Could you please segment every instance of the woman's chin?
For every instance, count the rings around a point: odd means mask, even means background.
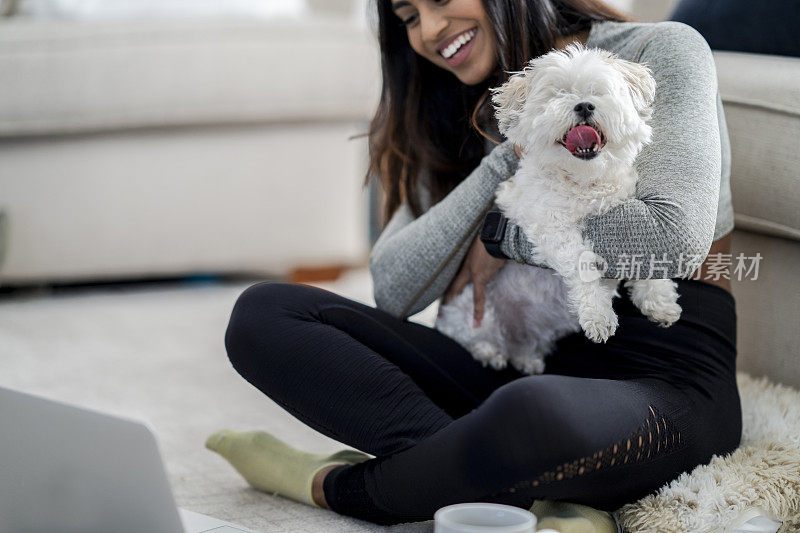
[[[455,73],[457,77],[463,84],[468,85],[476,85],[480,83],[485,80],[488,75],[484,75],[478,72],[468,72],[466,73]]]

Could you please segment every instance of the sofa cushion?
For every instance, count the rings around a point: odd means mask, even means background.
[[[731,144],[731,185],[736,227],[769,235],[800,240],[800,141],[800,58],[731,52],[715,51],[714,55]]]
[[[367,120],[374,110],[380,88],[380,73],[377,46],[367,27],[350,20],[330,18],[294,20],[143,20],[94,22],[11,19],[0,23],[0,72],[4,72],[0,90],[0,136],[65,133],[137,127],[237,122]]]

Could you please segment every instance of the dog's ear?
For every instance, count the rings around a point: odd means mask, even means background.
[[[652,113],[651,107],[655,97],[656,83],[648,66],[644,64],[629,61],[621,59],[615,59],[612,63],[614,67],[620,72],[630,89],[634,105],[642,118],[646,120],[650,118]]]
[[[500,132],[508,138],[511,138],[510,132],[518,125],[530,84],[531,78],[531,69],[527,68],[514,74],[502,85],[498,87],[490,89],[496,117],[498,121],[498,128]]]

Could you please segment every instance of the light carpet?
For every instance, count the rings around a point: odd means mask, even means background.
[[[690,472],[686,472],[656,492],[618,510],[617,517],[622,525],[631,532],[644,533],[721,532],[736,523],[739,516],[753,507],[765,510],[773,517],[784,522],[778,533],[792,533],[800,531],[800,392],[790,387],[771,382],[765,377],[755,378],[743,372],[737,372],[737,380],[742,406],[743,432],[739,448],[723,456],[714,456],[708,464],[698,466]]]
[[[304,425],[237,375],[225,357],[224,332],[234,301],[243,290],[261,279],[230,283],[182,283],[80,290],[52,295],[45,292],[33,296],[0,298],[0,385],[109,412],[147,420],[155,430],[178,505],[265,533],[432,531],[432,521],[384,527],[255,491],[222,459],[202,446],[207,435],[218,428],[267,430],[292,445],[316,453],[329,453],[346,447]],[[633,532],[711,531],[734,520],[742,509],[758,504],[786,521],[781,533],[800,530],[800,395],[797,391],[740,373],[738,377],[743,407],[744,432],[742,446],[727,457],[719,457],[684,474],[657,493],[620,509],[620,520]],[[317,285],[374,306],[367,270],[356,270],[333,283]],[[432,326],[437,311],[434,304],[411,319]]]

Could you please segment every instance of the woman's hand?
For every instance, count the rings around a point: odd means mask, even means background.
[[[455,296],[459,294],[469,282],[473,282],[474,306],[474,314],[473,327],[478,327],[482,320],[485,307],[485,288],[490,279],[502,268],[506,261],[489,255],[480,239],[480,235],[477,235],[470,248],[462,264],[461,268],[445,292],[442,303],[447,303]]]

